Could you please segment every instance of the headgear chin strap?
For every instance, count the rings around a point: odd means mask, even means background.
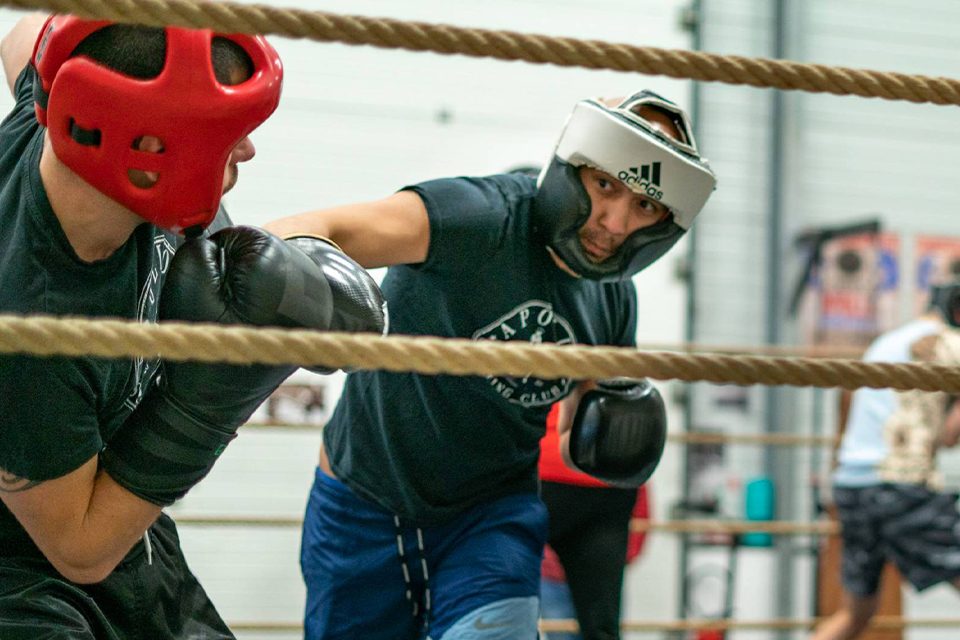
[[[960,327],[960,279],[951,282],[932,286],[931,291],[929,308],[939,310],[944,320],[950,325],[954,327]]]
[[[215,217],[221,197],[225,167],[233,147],[270,116],[278,105],[282,82],[282,66],[277,52],[261,37],[170,27],[166,27],[166,60],[158,77],[137,80],[82,56],[72,57],[73,50],[87,37],[111,22],[85,20],[65,14],[49,17],[35,45],[32,62],[39,76],[35,91],[37,120],[46,127],[57,158],[92,186],[155,225],[178,232],[205,228]],[[223,85],[215,77],[211,55],[213,37],[224,37],[242,48],[253,62],[253,76],[238,85]],[[144,189],[130,181],[130,169],[159,174],[156,183]],[[138,139],[151,135],[162,141],[162,151],[155,153],[137,150]]]
[[[562,132],[551,161],[540,175],[538,192],[533,207],[535,225],[553,252],[578,274],[591,279],[608,281],[627,279],[653,263],[678,241],[690,226],[716,186],[716,178],[707,161],[700,157],[687,116],[678,106],[650,91],[640,91],[613,109],[595,100],[583,100],[576,105]],[[591,215],[591,202],[577,171],[581,165],[599,169],[620,180],[632,191],[662,203],[673,215],[655,224],[632,233],[611,257],[599,263],[588,258],[578,234]],[[669,116],[680,133],[680,141],[665,135],[634,111],[644,106],[650,106]]]

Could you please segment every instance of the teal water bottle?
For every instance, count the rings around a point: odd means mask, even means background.
[[[745,516],[747,520],[760,521],[770,521],[774,519],[775,505],[775,493],[773,481],[769,477],[761,476],[748,481],[745,485]],[[742,536],[741,543],[746,546],[761,547],[770,547],[773,543],[772,534],[760,532],[748,532]]]

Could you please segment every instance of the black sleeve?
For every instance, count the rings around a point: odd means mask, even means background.
[[[16,164],[19,160],[30,139],[41,129],[35,115],[33,97],[33,85],[36,80],[36,73],[32,65],[27,65],[18,77],[15,84],[15,106],[0,124],[0,166],[5,168]]]
[[[632,347],[636,346],[638,305],[636,289],[632,281],[622,283],[624,290],[623,300],[617,317],[621,319],[622,325],[618,341],[614,344],[617,346]]]
[[[6,127],[9,121],[15,121],[19,124],[25,120],[35,120],[33,89],[34,83],[37,81],[36,72],[32,65],[26,65],[15,81],[14,90],[15,105],[4,121],[4,127]]]
[[[430,228],[430,241],[427,260],[421,266],[427,268],[437,268],[445,264],[471,264],[498,249],[503,241],[505,226],[512,222],[510,202],[495,179],[491,178],[451,178],[430,181],[404,188],[418,194],[426,205]]]
[[[15,82],[14,89],[14,95],[17,109],[27,108],[32,112],[34,103],[33,92],[34,85],[38,80],[36,71],[32,64],[28,64],[22,69]]]
[[[97,413],[96,391],[90,385],[77,360],[59,357],[1,356],[0,361],[0,440],[0,468],[19,477],[39,481],[60,477],[76,469],[99,452],[102,446]]]

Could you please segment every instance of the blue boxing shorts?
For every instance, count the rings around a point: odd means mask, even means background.
[[[363,498],[318,468],[306,511],[301,548],[301,567],[307,588],[305,640],[360,638],[367,640],[534,640],[537,636],[540,565],[547,532],[547,510],[535,493],[515,494],[472,507],[447,524],[419,528]]]

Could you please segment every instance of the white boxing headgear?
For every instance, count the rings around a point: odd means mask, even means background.
[[[535,226],[545,238],[549,247],[573,270],[584,277],[600,280],[624,280],[650,265],[667,251],[689,228],[716,186],[716,178],[707,161],[700,157],[687,116],[678,106],[650,91],[640,91],[613,108],[594,100],[583,100],[576,105],[561,134],[551,161],[540,175],[538,193],[534,205]],[[576,170],[582,165],[602,170],[624,183],[630,190],[663,204],[673,214],[670,218],[632,233],[611,257],[599,263],[592,261],[584,250],[577,233],[590,216],[591,202]],[[647,105],[669,116],[681,136],[678,140],[664,134],[635,112]]]

